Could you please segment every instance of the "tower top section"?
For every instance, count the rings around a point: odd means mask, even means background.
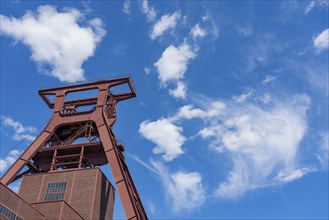
[[[71,93],[76,93],[81,91],[96,90],[100,91],[104,90],[108,90],[108,94],[110,98],[114,99],[116,102],[124,100],[131,98],[136,97],[136,91],[133,83],[130,77],[122,77],[124,78],[119,78],[107,80],[103,80],[82,84],[72,85],[61,87],[52,88],[39,90],[39,94],[48,106],[50,108],[56,108],[56,103],[60,101],[64,97]],[[68,100],[64,98],[64,106],[71,106],[75,104],[82,106],[95,104],[100,105],[104,105],[109,98],[105,99],[99,96],[99,93],[97,93],[96,96],[85,98],[80,98],[73,100]],[[129,91],[123,91],[115,92],[111,91],[111,90],[121,86]]]

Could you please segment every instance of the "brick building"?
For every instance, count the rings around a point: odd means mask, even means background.
[[[70,220],[77,219],[112,219],[113,215],[113,210],[115,190],[114,188],[99,168],[92,168],[88,169],[75,169],[65,170],[43,173],[24,175],[18,193],[18,195],[2,183],[0,186],[0,219],[29,219],[33,220],[42,219],[65,219]]]

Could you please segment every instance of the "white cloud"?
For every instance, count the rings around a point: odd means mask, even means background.
[[[265,79],[262,81],[262,84],[266,84],[276,79],[277,77],[276,76],[266,75]]]
[[[282,9],[286,8],[284,9],[295,10],[298,6],[298,2],[294,0],[290,0],[292,1],[282,1],[280,4],[280,5]]]
[[[252,35],[254,31],[254,26],[248,25],[246,26],[238,26],[237,29],[238,32],[241,36],[248,37]]]
[[[37,129],[31,126],[24,126],[19,122],[15,121],[11,118],[6,116],[1,116],[2,125],[6,127],[11,127],[14,131],[14,133],[12,137],[15,140],[24,140],[33,141],[36,137],[32,134],[36,133]]]
[[[172,96],[176,98],[185,99],[186,97],[186,86],[183,82],[179,81],[177,84],[177,85],[176,89],[172,90],[169,90],[169,92]]]
[[[245,52],[246,64],[247,65],[240,70],[248,73],[251,72],[260,66],[264,66],[271,62],[271,58],[274,54],[280,56],[286,48],[290,48],[290,41],[284,42],[279,41],[279,40],[275,34],[271,33],[260,33],[262,34],[255,35],[252,39],[253,42],[249,44],[245,44],[243,49]]]
[[[202,38],[206,36],[207,35],[207,31],[203,28],[199,26],[201,25],[198,23],[192,28],[191,32],[193,39],[196,40],[198,38]]]
[[[152,31],[150,35],[151,39],[153,40],[160,36],[166,31],[170,29],[174,29],[176,27],[177,23],[177,21],[180,17],[180,12],[177,11],[170,15],[170,14],[163,15],[154,25]]]
[[[150,7],[147,0],[142,0],[141,4],[143,13],[147,16],[147,19],[149,22],[154,21],[157,15],[156,10],[152,7]]]
[[[305,8],[304,13],[305,15],[309,14],[311,10],[312,10],[316,7],[321,8],[319,9],[324,8],[328,8],[329,4],[329,2],[326,0],[313,0],[309,2]]]
[[[276,99],[270,96],[271,105],[264,106],[245,102],[219,101],[210,101],[206,99],[202,102],[203,108],[196,108],[192,105],[186,105],[180,108],[174,116],[163,119],[153,122],[143,122],[140,127],[140,133],[148,139],[156,143],[161,143],[161,146],[167,146],[164,142],[168,143],[170,139],[174,142],[173,146],[180,146],[185,140],[185,136],[180,143],[177,137],[181,136],[182,128],[176,125],[185,120],[189,120],[198,118],[204,121],[205,126],[197,133],[201,138],[210,142],[209,149],[219,153],[218,156],[225,154],[232,162],[232,168],[225,177],[218,185],[216,192],[219,198],[233,199],[241,197],[250,190],[284,183],[293,181],[314,170],[310,167],[300,166],[298,155],[300,144],[308,128],[307,122],[306,113],[310,105],[310,98],[306,95],[295,95],[284,100]],[[319,150],[318,159],[320,162],[326,159],[319,157],[321,154]],[[167,147],[162,147],[162,153],[167,153]],[[142,131],[142,128],[149,124],[152,125]],[[327,142],[323,141],[325,147]]]
[[[315,4],[316,1],[310,1],[308,5],[306,7],[304,13],[306,15],[314,8]]]
[[[149,212],[153,215],[155,215],[156,211],[154,204],[150,201],[146,201],[147,208]]]
[[[155,161],[151,160],[152,171],[156,173],[160,177],[163,186],[165,190],[167,201],[172,207],[173,211],[177,213],[184,211],[191,212],[195,210],[203,205],[206,199],[205,192],[202,182],[202,177],[199,173],[195,172],[190,172],[180,171],[173,173],[168,170],[162,163]]]
[[[160,82],[160,86],[163,88],[167,87],[168,83],[174,83],[176,87],[175,89],[170,89],[169,92],[170,95],[176,98],[185,99],[187,91],[186,87],[186,83],[183,81],[185,73],[191,61],[196,58],[199,47],[196,41],[198,38],[202,38],[209,35],[212,40],[216,40],[219,35],[217,26],[212,16],[208,15],[202,19],[202,27],[200,23],[196,23],[191,30],[187,38],[184,38],[184,42],[178,46],[171,45],[166,48],[163,52],[161,56],[154,64],[158,73],[158,78]],[[153,39],[155,39],[163,34],[166,30],[171,29],[176,27],[178,20],[181,16],[180,12],[176,10],[176,12],[162,16],[159,20],[154,26],[152,32],[149,36]],[[182,20],[183,23],[186,22],[186,16],[183,16]]]
[[[214,117],[209,125],[202,129],[199,134],[202,138],[210,140],[212,148],[219,152],[223,152],[229,155],[233,163],[233,167],[225,180],[220,183],[217,189],[218,196],[222,198],[236,198],[241,196],[249,190],[283,182],[291,181],[300,177],[307,172],[307,167],[300,170],[297,160],[297,153],[300,142],[304,136],[307,129],[306,112],[310,104],[310,100],[308,96],[303,95],[291,97],[289,101],[275,101],[272,108],[263,109],[255,105],[244,103],[237,104],[226,102],[225,113],[219,114],[219,117]]]
[[[139,133],[145,138],[151,141],[157,145],[153,150],[153,154],[163,154],[163,160],[170,161],[184,153],[182,149],[182,145],[183,145],[186,139],[182,134],[182,128],[173,124],[169,119],[163,118],[153,122],[148,121],[144,121],[140,124]]]
[[[202,185],[202,179],[200,174],[196,172],[192,172],[188,173],[180,171],[170,176],[174,185],[173,186],[170,192],[174,208],[175,211],[178,212],[181,210],[187,210],[191,211],[200,206],[204,203],[205,199],[205,192]]]
[[[76,9],[67,9],[62,12],[58,12],[56,8],[52,6],[46,5],[38,7],[36,12],[29,11],[21,18],[16,18],[0,15],[0,34],[9,36],[22,43],[30,47],[32,54],[31,59],[36,62],[40,70],[47,72],[47,67],[51,68],[50,75],[58,79],[63,82],[74,82],[84,80],[84,71],[82,68],[82,63],[94,54],[96,46],[106,34],[101,20],[97,18],[87,21],[80,25],[79,22],[85,21],[82,13]]]
[[[270,103],[272,99],[271,100],[271,96],[267,93],[264,94],[260,96],[256,97],[256,101],[257,100],[265,104],[266,104]]]
[[[212,40],[217,40],[219,36],[219,31],[218,22],[216,20],[216,15],[214,15],[209,11],[206,12],[208,13],[204,16],[202,16],[202,18],[203,26],[206,32],[206,34],[212,37]]]
[[[310,104],[310,98],[304,95],[290,97],[288,101],[273,99],[272,104],[264,109],[257,105],[244,102],[237,102],[223,101],[209,102],[203,109],[195,108],[191,105],[182,106],[175,115],[168,119],[176,123],[184,119],[200,118],[205,122],[206,126],[197,133],[203,138],[210,141],[210,148],[218,152],[227,154],[232,161],[233,167],[224,180],[218,185],[217,192],[218,197],[232,199],[240,197],[249,190],[292,181],[302,177],[312,170],[308,167],[300,167],[297,156],[299,145],[307,129],[306,112]]]
[[[163,51],[161,58],[153,65],[157,68],[158,73],[158,77],[162,85],[167,85],[165,84],[169,81],[176,81],[182,79],[187,69],[187,65],[188,65],[190,61],[196,57],[196,53],[194,52],[189,44],[185,43],[184,43],[178,47],[171,45],[165,49],[164,53]]]
[[[127,14],[128,16],[130,13],[130,8],[131,4],[130,0],[126,0],[123,5],[123,10],[122,8],[123,13]]]
[[[199,134],[202,138],[207,139],[205,138],[215,137],[217,136],[217,132],[218,134],[221,130],[221,127],[218,125],[212,125],[214,126],[205,127],[199,131],[198,136]]]
[[[239,103],[243,103],[244,102],[252,95],[254,91],[251,89],[248,90],[240,95],[238,96],[233,96],[232,98],[235,102]]]
[[[147,66],[144,67],[144,72],[147,74],[151,73],[150,72],[150,68]]]
[[[153,150],[153,154],[163,154],[162,158],[166,161],[170,161],[185,153],[182,148],[182,146],[187,139],[182,135],[183,130],[181,126],[175,125],[181,121],[181,120],[185,119],[200,118],[207,121],[209,119],[219,116],[225,107],[225,105],[221,102],[213,102],[207,111],[201,109],[195,108],[191,105],[187,105],[180,108],[174,116],[166,118],[162,118],[152,122],[148,121],[143,121],[140,125],[139,129],[139,133],[145,138],[151,141],[157,145]]]
[[[204,110],[197,108],[195,108],[191,105],[186,105],[182,107],[178,110],[178,112],[175,117],[176,120],[181,119],[186,119],[201,118],[206,117],[204,116],[208,114]]]
[[[20,151],[16,150],[11,150],[6,157],[0,159],[0,173],[4,172],[10,166],[15,162],[21,153]]]
[[[208,106],[206,110],[203,110],[199,108],[194,108],[193,105],[186,105],[180,108],[175,116],[171,118],[171,120],[176,121],[178,121],[182,119],[188,119],[199,118],[207,121],[213,118],[219,117],[224,111],[226,107],[225,103],[219,101],[215,101]]]
[[[293,73],[297,76],[300,77],[299,73],[303,72],[303,78],[308,84],[312,90],[317,92],[320,96],[324,95],[325,97],[329,97],[328,70],[328,62],[324,62],[319,59],[314,59],[302,62],[301,62],[297,60],[292,60],[292,59],[287,62],[287,63],[285,68],[289,71]],[[324,108],[327,105],[323,105]]]
[[[291,182],[295,180],[299,179],[312,170],[309,168],[303,168],[301,169],[292,170],[284,171],[280,171],[277,176],[279,182]]]
[[[329,132],[322,132],[320,135],[320,141],[318,149],[316,153],[316,156],[319,161],[321,165],[321,168],[325,170],[328,170],[329,154]]]
[[[321,51],[329,48],[329,28],[325,30],[321,33],[315,37],[313,41],[314,47],[318,52],[322,52]]]

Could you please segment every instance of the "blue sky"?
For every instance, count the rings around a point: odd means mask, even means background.
[[[328,61],[329,34],[328,13],[328,0],[313,1],[168,1],[1,1],[1,26],[1,151],[0,170],[2,174],[42,130],[52,113],[37,94],[39,89],[79,82],[91,81],[126,75],[132,76],[139,97],[118,103],[117,110],[118,119],[114,128],[117,138],[124,141],[126,148],[126,160],[140,195],[150,219],[328,219]],[[116,219],[125,218],[118,195],[114,215]],[[101,168],[111,180],[111,173],[107,165]],[[19,187],[16,182],[12,187]]]

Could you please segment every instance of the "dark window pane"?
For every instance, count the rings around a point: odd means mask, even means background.
[[[47,190],[45,196],[45,201],[63,200],[64,199],[67,183],[68,182],[51,182],[53,183],[48,183]]]

